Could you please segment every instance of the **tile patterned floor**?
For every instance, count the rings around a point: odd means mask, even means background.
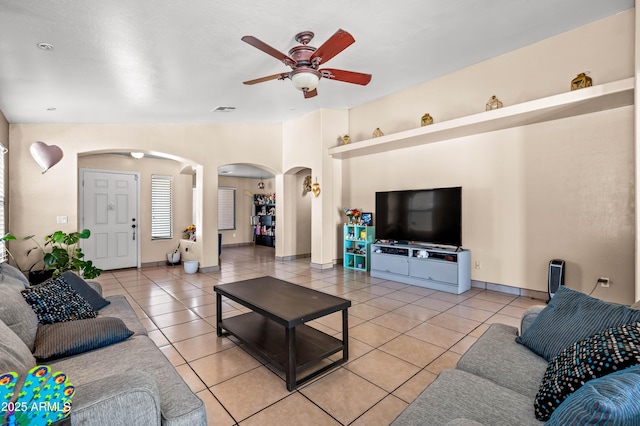
[[[287,262],[274,261],[273,248],[259,247],[224,248],[220,272],[185,275],[182,268],[170,266],[106,272],[99,279],[106,295],[125,294],[153,339],[192,389],[206,403],[209,425],[388,425],[444,369],[454,367],[460,357],[493,322],[500,322],[518,326],[520,316],[526,308],[543,301],[473,288],[460,296],[374,278],[365,273],[345,270],[341,267],[322,271],[309,268],[309,259]],[[349,309],[350,361],[291,392],[286,391],[283,374],[245,352],[233,338],[217,337],[215,331],[216,311],[213,287],[218,284],[258,277],[268,275],[352,300],[353,306]],[[314,321],[310,325],[332,335],[341,336],[340,312]],[[229,317],[247,310],[233,301],[224,300],[222,314]]]

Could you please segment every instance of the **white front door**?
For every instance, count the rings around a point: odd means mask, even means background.
[[[80,179],[81,189],[81,229],[90,229],[91,235],[89,239],[81,241],[86,260],[91,260],[96,267],[106,270],[134,267],[138,267],[139,230],[138,211],[139,190],[138,173],[81,169]]]

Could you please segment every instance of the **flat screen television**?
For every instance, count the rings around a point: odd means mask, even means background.
[[[419,242],[460,247],[462,243],[461,217],[462,217],[461,202],[462,188],[458,187],[429,189],[376,192],[374,220],[376,228],[376,239],[401,241],[402,242]]]

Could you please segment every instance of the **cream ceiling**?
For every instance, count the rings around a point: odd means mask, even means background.
[[[295,0],[230,1],[208,0],[1,0],[0,5],[0,108],[10,123],[170,123],[281,122],[320,108],[351,108],[439,76],[633,7],[633,0],[400,0],[333,0],[317,1]],[[329,67],[373,74],[372,82],[364,87],[321,79],[317,97],[307,100],[287,81],[274,80],[253,86],[242,85],[243,81],[289,70],[281,62],[239,40],[245,35],[253,35],[286,54],[295,44],[294,35],[307,29],[316,33],[310,45],[318,47],[340,27],[353,34],[357,42],[330,61]],[[35,46],[42,41],[54,45],[53,51],[42,51]],[[226,112],[211,112],[220,106],[236,108]]]

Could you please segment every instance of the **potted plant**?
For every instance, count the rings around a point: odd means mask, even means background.
[[[90,279],[98,277],[102,272],[102,270],[94,266],[91,260],[84,260],[84,254],[78,246],[80,239],[88,239],[90,236],[90,231],[85,229],[81,232],[66,233],[62,231],[56,231],[45,238],[45,247],[50,247],[51,251],[46,253],[43,259],[45,266],[45,270],[53,270],[53,276],[56,276],[68,270],[76,271],[85,278]]]
[[[14,241],[18,239],[12,234],[8,233],[1,238],[1,239],[5,246],[5,250],[8,255],[13,261],[18,269],[22,272],[24,271],[22,269],[15,258],[10,251],[7,246],[7,242],[10,241]]]
[[[33,235],[23,238],[26,240],[32,240],[38,245],[27,252],[27,256],[34,250],[39,250],[42,254],[42,258],[32,265],[29,270],[30,282],[38,281],[37,277],[32,279],[32,275],[37,275],[37,271],[33,271],[33,267],[41,262],[43,263],[43,270],[46,275],[57,276],[68,270],[74,271],[86,279],[90,279],[98,277],[102,272],[102,270],[94,266],[91,260],[84,260],[84,254],[78,244],[81,239],[86,239],[90,237],[90,232],[87,228],[80,232],[76,232],[66,233],[62,231],[57,231],[45,237],[45,241],[43,245],[38,242]]]
[[[53,271],[49,270],[34,270],[33,268],[41,262],[41,259],[32,264],[28,270],[24,270],[20,265],[7,246],[7,241],[17,241],[17,238],[13,234],[7,233],[1,239],[5,244],[5,250],[8,255],[15,264],[18,269],[22,272],[28,274],[28,279],[31,284],[38,284],[43,282],[47,279],[52,277]],[[33,239],[33,236],[24,238],[24,240]],[[27,257],[28,255],[34,249],[31,249],[27,253]]]

